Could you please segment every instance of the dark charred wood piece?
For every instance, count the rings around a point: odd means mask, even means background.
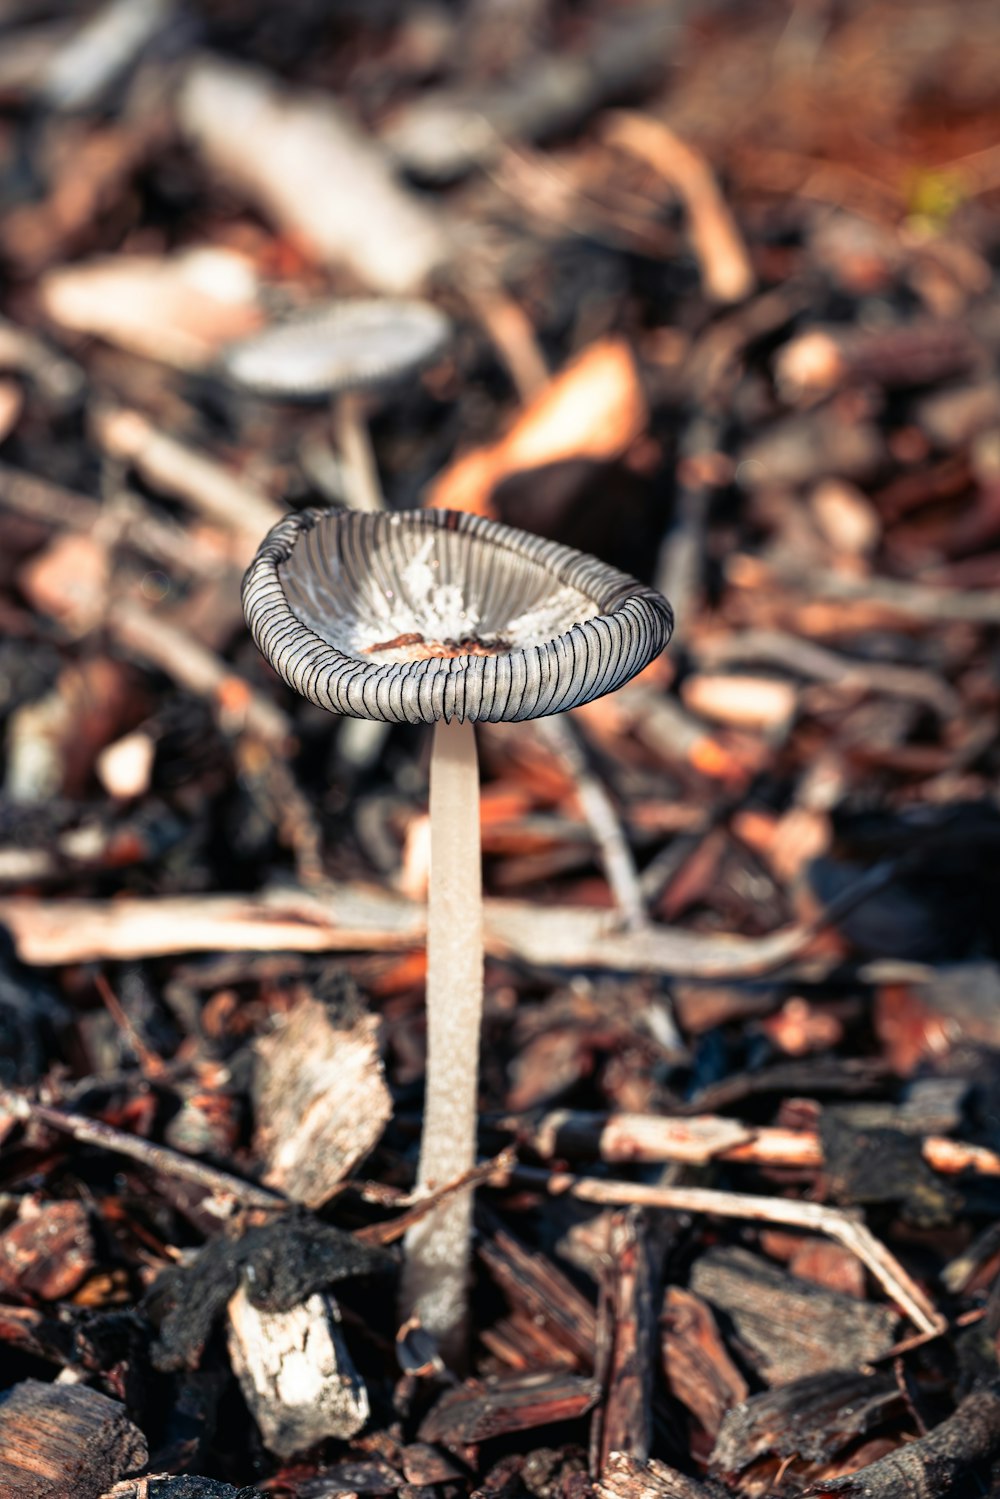
[[[834,1494],[875,1499],[911,1499],[915,1495],[928,1499],[951,1492],[958,1478],[972,1468],[985,1469],[1000,1457],[1000,1383],[976,1392],[962,1401],[955,1413],[928,1433],[856,1472],[818,1483],[806,1492],[810,1494]]]
[[[606,1395],[594,1415],[591,1435],[592,1471],[601,1473],[611,1452],[621,1451],[641,1461],[649,1456],[652,1433],[653,1350],[656,1342],[655,1277],[647,1242],[644,1214],[636,1208],[613,1214],[610,1226],[608,1263],[601,1294],[598,1345],[608,1350],[601,1374]]]
[[[362,1244],[355,1236],[329,1225],[289,1215],[275,1223],[247,1231],[238,1240],[209,1242],[192,1265],[166,1271],[156,1283],[148,1299],[150,1314],[159,1325],[159,1339],[152,1352],[156,1367],[167,1370],[196,1367],[204,1345],[247,1270],[248,1293],[251,1304],[263,1311],[286,1312],[319,1290],[350,1277],[384,1273],[393,1269],[396,1261],[388,1251]]]
[[[891,1308],[858,1301],[824,1289],[781,1271],[763,1259],[737,1247],[710,1250],[695,1263],[691,1279],[692,1288],[718,1309],[728,1314],[762,1378],[774,1387],[810,1374],[861,1365],[881,1356],[892,1346],[899,1318]]]
[[[836,1109],[822,1111],[819,1126],[828,1182],[834,1199],[842,1204],[899,1203],[904,1220],[920,1228],[940,1227],[951,1222],[962,1198],[924,1162],[921,1140],[894,1129],[860,1129],[841,1116]]]
[[[720,1475],[735,1475],[765,1454],[786,1458],[797,1457],[813,1464],[827,1461],[849,1443],[905,1409],[896,1380],[886,1373],[868,1375],[850,1370],[810,1376],[751,1397],[725,1415],[711,1458],[711,1469]]]

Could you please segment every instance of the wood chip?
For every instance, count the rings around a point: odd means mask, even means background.
[[[0,442],[3,442],[16,426],[22,411],[24,402],[23,389],[17,381],[6,379],[0,379]]]
[[[711,1456],[711,1467],[718,1475],[735,1475],[762,1456],[773,1454],[782,1458],[799,1458],[812,1463],[824,1462],[849,1443],[906,1409],[898,1385],[890,1373],[867,1374],[850,1370],[838,1370],[801,1378],[780,1388],[754,1395],[727,1413]]]
[[[102,750],[96,761],[96,774],[110,796],[124,800],[142,796],[150,787],[157,742],[148,734],[138,730],[116,741]]]
[[[731,1319],[762,1377],[775,1387],[808,1374],[866,1363],[889,1351],[899,1322],[895,1312],[887,1306],[855,1302],[785,1274],[755,1254],[735,1249],[711,1249],[695,1263],[691,1279],[692,1288]]]
[[[253,333],[263,322],[252,264],[244,257],[226,249],[191,249],[166,257],[120,255],[63,267],[49,272],[42,280],[38,291],[44,312],[60,327],[79,333],[98,336],[127,350],[184,369],[206,368],[226,343]]]
[[[81,636],[93,629],[105,611],[110,580],[111,566],[107,548],[92,535],[71,533],[57,536],[20,571],[20,585],[25,594],[39,610],[55,619],[74,636]]]
[[[640,1461],[624,1453],[611,1453],[594,1488],[599,1499],[715,1499],[722,1491],[714,1486],[700,1484],[695,1480],[672,1469],[659,1460]]]
[[[308,995],[300,999],[283,1025],[271,1035],[260,1038],[255,1047],[257,1062],[254,1096],[257,1124],[255,1148],[267,1164],[264,1182],[312,1208],[319,1208],[376,1144],[392,1112],[392,1100],[384,1079],[379,1047],[380,1022],[376,1016],[361,1015],[352,1026],[335,1026],[325,1006]]]
[[[525,1375],[490,1377],[483,1380],[471,1380],[443,1395],[421,1423],[418,1434],[421,1441],[440,1442],[449,1449],[457,1449],[498,1436],[580,1417],[592,1408],[600,1397],[600,1385],[594,1380],[566,1373],[541,1371]]]
[[[72,1295],[95,1265],[96,1253],[87,1210],[81,1202],[53,1202],[38,1206],[29,1200],[23,1205],[19,1219],[0,1235],[0,1288],[9,1295],[53,1300]]]
[[[995,1462],[1000,1452],[1000,1393],[994,1387],[968,1394],[953,1415],[929,1432],[855,1472],[816,1484],[813,1493],[846,1495],[850,1499],[908,1499],[914,1495],[929,1499],[955,1492],[957,1480],[969,1468]]]
[[[860,559],[867,558],[877,546],[881,531],[881,524],[875,508],[860,490],[843,480],[829,479],[816,486],[809,496],[810,509],[824,536],[837,553],[846,558]]]
[[[716,1436],[726,1412],[746,1398],[748,1387],[745,1379],[733,1362],[708,1304],[694,1292],[678,1286],[670,1286],[666,1292],[661,1321],[661,1341],[663,1366],[671,1393],[687,1407],[710,1436]]]
[[[0,1491],[14,1499],[97,1499],[123,1475],[142,1466],[148,1457],[144,1436],[128,1419],[123,1405],[83,1385],[48,1385],[32,1379],[21,1382],[0,1397]]]
[[[682,685],[681,693],[685,706],[692,711],[716,722],[747,729],[779,733],[788,728],[797,710],[797,693],[793,684],[778,679],[730,674],[699,673],[688,677]]]
[[[652,1441],[652,1405],[656,1311],[654,1301],[657,1284],[644,1214],[636,1208],[613,1214],[609,1230],[608,1256],[601,1291],[598,1345],[604,1354],[600,1361],[606,1396],[594,1418],[591,1443],[593,1469],[601,1472],[612,1452],[622,1451],[639,1460],[648,1458]]]
[[[592,1305],[546,1256],[528,1249],[483,1213],[483,1217],[493,1232],[481,1239],[478,1252],[496,1282],[505,1292],[513,1308],[523,1311],[534,1325],[544,1331],[548,1343],[568,1355],[573,1367],[588,1371],[593,1368],[596,1340],[596,1323]]]
[[[254,1307],[242,1286],[229,1301],[227,1335],[230,1357],[241,1388],[267,1447],[281,1458],[289,1458],[329,1437],[347,1440],[361,1429],[369,1417],[368,1393],[355,1370],[339,1329],[339,1310],[330,1295],[315,1294],[288,1312],[267,1312]]]

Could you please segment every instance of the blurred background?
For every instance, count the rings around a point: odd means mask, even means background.
[[[336,721],[284,689],[245,634],[239,581],[263,534],[289,507],[351,503],[373,475],[389,509],[437,505],[481,513],[593,553],[665,591],[678,614],[675,642],[634,684],[558,722],[482,728],[484,876],[490,903],[483,1103],[497,1131],[551,1106],[655,1114],[702,1107],[814,1133],[824,1100],[869,1099],[883,1128],[955,1136],[992,1175],[1000,1146],[1000,722],[1000,9],[988,0],[412,0],[0,1],[0,925],[0,1084],[35,1089],[186,1153],[257,1173],[274,1143],[259,1046],[308,991],[338,1016],[371,1006],[394,1115],[343,1164],[402,1189],[412,1173],[423,1069],[421,919],[428,860],[425,731]],[[445,343],[405,379],[351,379],[350,407],[254,390],[230,373],[231,346],[340,298],[426,299],[450,319]],[[92,1287],[93,1306],[134,1304],[169,1245],[199,1241],[185,1208],[144,1205],[132,1179],[90,1160],[87,1192],[122,1204],[66,1296]],[[990,1195],[952,1204],[901,1241],[936,1275],[995,1213]],[[2,1186],[74,1198],[79,1165],[13,1133]],[[211,1471],[248,1477],[242,1453],[199,1447]],[[391,317],[375,362],[395,360]]]
[[[352,501],[352,463],[326,402],[263,394],[228,377],[226,350],[255,331],[341,297],[429,297],[453,324],[427,369],[357,397],[387,505],[468,508],[583,548],[663,588],[679,616],[675,645],[635,688],[578,716],[587,760],[632,845],[631,912],[723,931],[766,932],[834,897],[874,860],[900,858],[906,869],[844,921],[868,956],[952,960],[993,949],[1000,460],[996,50],[1000,20],[991,4],[569,4],[492,0],[462,5],[16,4],[0,10],[0,518],[2,549],[5,882],[79,880],[102,893],[258,889],[273,878],[375,878],[419,896],[423,877],[421,735],[351,730],[280,691],[243,632],[237,581],[259,538],[285,507]],[[612,900],[591,829],[574,830],[572,749],[549,784],[525,763],[539,739],[483,735],[496,817],[487,850],[491,886],[600,907]]]

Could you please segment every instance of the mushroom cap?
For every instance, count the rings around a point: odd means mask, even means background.
[[[223,370],[230,379],[260,395],[295,400],[315,400],[341,392],[392,384],[431,363],[443,350],[452,335],[452,324],[446,315],[428,302],[410,299],[375,298],[338,301],[319,305],[229,346],[220,357]]]
[[[591,556],[476,515],[440,510],[382,513],[313,509],[290,515],[269,531],[243,581],[244,613],[259,649],[289,686],[322,708],[344,715],[395,722],[523,720],[563,711],[617,689],[656,657],[668,641],[674,623],[670,605],[660,594]]]

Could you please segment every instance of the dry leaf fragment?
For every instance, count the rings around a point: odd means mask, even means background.
[[[561,371],[520,415],[506,435],[493,444],[464,454],[440,475],[432,488],[427,502],[436,507],[492,514],[491,496],[500,483],[514,474],[573,459],[607,463],[623,455],[647,428],[647,407],[632,352],[623,339],[610,337],[595,342]]]

